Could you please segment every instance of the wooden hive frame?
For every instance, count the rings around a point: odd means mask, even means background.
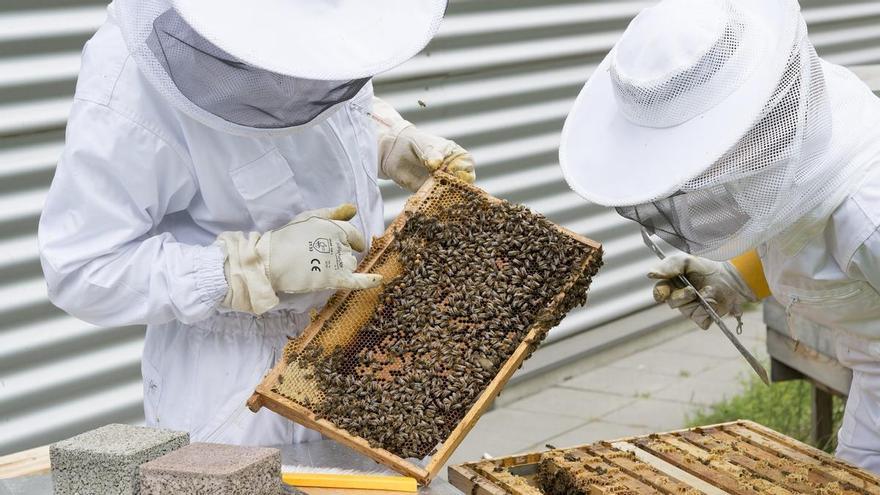
[[[287,367],[286,361],[282,358],[264,378],[248,401],[249,408],[255,412],[264,407],[343,444],[400,473],[415,478],[420,484],[428,484],[439,472],[442,467],[515,372],[538,345],[542,337],[549,329],[546,323],[536,322],[493,379],[425,466],[411,462],[387,450],[371,446],[368,441],[334,425],[331,421],[319,417],[309,409],[272,390]],[[369,273],[392,243],[395,235],[403,226],[409,217],[427,201],[435,186],[435,178],[430,178],[406,203],[403,211],[387,229],[382,237],[375,239],[369,253],[360,264],[358,272]],[[339,291],[332,297],[295,342],[297,349],[302,350],[319,334],[327,320],[345,303],[350,291]],[[586,257],[581,267],[583,271],[601,259],[602,248],[601,244],[561,227],[556,226],[561,232],[591,249],[593,253]],[[502,200],[490,196],[480,189],[443,174],[443,179],[481,195],[491,203],[502,203]],[[549,307],[555,307],[561,303],[566,293],[578,279],[573,278],[554,299]]]
[[[827,493],[880,495],[880,477],[851,465],[824,452],[750,421],[737,421],[716,425],[627,438],[542,452],[536,452],[451,466],[448,471],[449,481],[458,489],[473,495],[533,495],[541,492],[531,482],[541,461],[560,453],[573,453],[579,458],[585,454],[598,457],[596,461],[610,471],[615,468],[622,473],[628,493],[676,494],[685,493],[701,493],[713,495],[747,495],[759,493],[795,494]],[[725,442],[740,446],[719,455],[712,451]],[[827,490],[829,484],[840,484],[840,490],[819,492],[818,485]],[[591,493],[606,493],[598,485]]]

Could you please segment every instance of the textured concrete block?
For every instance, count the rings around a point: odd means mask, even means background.
[[[145,464],[140,469],[141,495],[278,495],[281,491],[281,455],[279,449],[244,447],[216,444],[194,443]]]
[[[125,425],[111,424],[50,446],[50,455],[55,495],[135,495],[139,493],[138,468],[142,464],[188,444],[190,439],[187,433]]]

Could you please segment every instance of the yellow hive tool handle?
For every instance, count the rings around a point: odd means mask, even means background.
[[[376,490],[417,493],[418,488],[417,481],[413,478],[400,476],[357,475],[345,474],[301,473],[282,473],[282,481],[286,484],[299,487]]]

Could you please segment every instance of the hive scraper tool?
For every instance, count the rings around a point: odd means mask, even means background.
[[[714,322],[721,330],[766,385],[771,384],[765,368],[760,363],[742,344],[736,336],[727,326],[720,316],[703,296],[684,275],[679,275],[677,278],[679,282],[685,286],[693,289],[701,305],[707,312]],[[646,229],[642,227],[641,232],[644,243],[649,247],[658,258],[662,260],[666,258],[666,255],[660,247],[653,239]]]

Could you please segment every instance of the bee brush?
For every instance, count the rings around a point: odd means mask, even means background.
[[[284,465],[282,469],[282,482],[295,487],[302,488],[351,489],[416,493],[418,489],[417,481],[410,477],[371,473],[353,470],[336,468],[323,468],[311,466],[290,466]]]

